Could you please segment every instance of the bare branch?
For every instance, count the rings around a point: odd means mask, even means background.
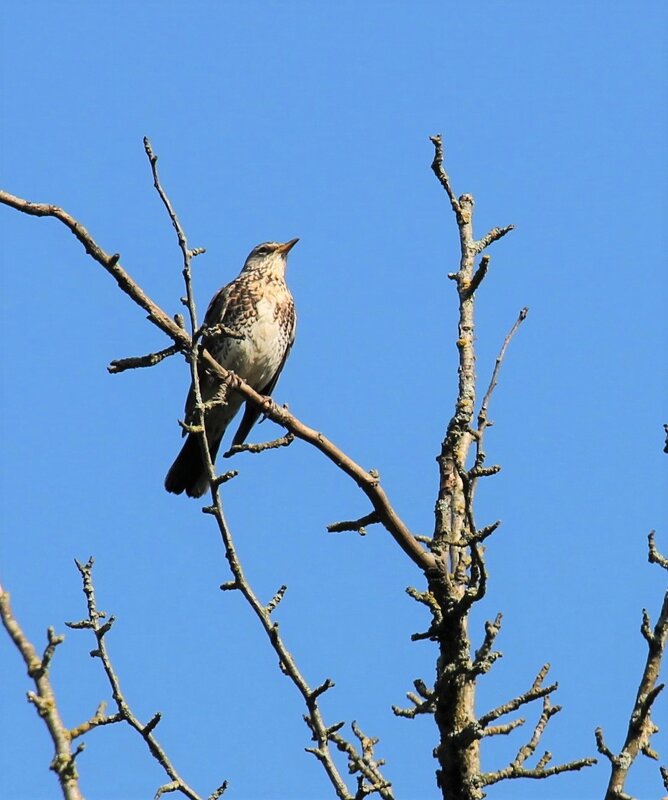
[[[487,726],[482,733],[483,738],[497,735],[506,735],[512,732],[512,731],[526,723],[526,718],[519,718],[508,723],[495,726]]]
[[[211,505],[204,509],[216,519],[225,549],[226,557],[234,579],[222,585],[220,589],[240,591],[260,622],[272,647],[277,655],[281,671],[290,678],[304,699],[308,713],[304,716],[317,746],[307,749],[314,754],[323,766],[339,800],[352,800],[352,796],[338,770],[329,749],[330,730],[325,723],[317,701],[320,694],[334,685],[329,679],[315,689],[311,688],[299,669],[294,658],[280,635],[278,623],[272,619],[271,615],[283,596],[285,590],[283,586],[266,606],[260,602],[246,577],[237,553],[233,538],[225,518],[218,486],[205,437],[203,437],[207,454],[211,480]]]
[[[524,765],[528,758],[534,754],[550,718],[562,709],[558,706],[552,706],[549,696],[544,696],[542,712],[529,741],[519,749],[516,758],[505,768],[489,773],[485,773],[480,776],[483,787],[503,780],[520,778],[543,779],[560,773],[576,771],[596,763],[596,759],[592,758],[579,759],[566,763],[549,767],[547,766],[551,759],[551,753],[545,752],[534,768],[526,768]],[[519,720],[515,726],[520,725]]]
[[[392,707],[393,713],[397,716],[408,718],[413,718],[418,715],[423,714],[434,714],[434,690],[428,688],[423,680],[417,679],[413,682],[417,693],[407,692],[407,698],[413,703],[412,707],[404,709],[394,705]]]
[[[561,773],[578,771],[584,768],[595,765],[598,761],[594,758],[584,758],[546,768],[544,763],[534,769],[529,769],[511,764],[505,768],[491,773],[482,773],[481,780],[483,786],[490,785],[506,779],[516,779],[520,778],[531,779],[545,779]],[[545,756],[552,756],[546,752]]]
[[[490,256],[486,255],[481,259],[481,262],[473,276],[470,283],[465,291],[465,297],[468,298],[472,297],[486,275],[488,270],[490,260]]]
[[[492,650],[493,644],[501,628],[502,614],[498,613],[493,622],[488,620],[485,624],[485,636],[482,646],[475,652],[475,658],[472,665],[472,672],[475,674],[484,674],[490,670],[494,662],[503,656],[500,652]]]
[[[282,586],[267,606],[260,602],[245,574],[230,530],[224,514],[219,488],[222,480],[216,473],[206,434],[206,407],[201,394],[199,365],[203,364],[222,379],[227,390],[256,393],[235,374],[227,371],[218,364],[205,349],[200,355],[195,347],[190,347],[187,352],[190,368],[195,412],[194,416],[204,464],[208,474],[211,499],[211,504],[201,509],[216,519],[233,580],[223,584],[220,589],[239,591],[255,614],[266,634],[270,644],[277,656],[280,670],[289,677],[302,696],[308,712],[304,717],[317,747],[307,749],[317,757],[340,800],[352,800],[351,794],[334,761],[329,746],[333,728],[325,725],[318,703],[319,696],[334,685],[329,679],[315,689],[311,689],[279,633],[279,624],[273,620],[271,615],[284,596],[287,587]],[[151,162],[155,185],[167,209],[177,234],[183,257],[183,275],[186,288],[186,303],[191,321],[192,330],[197,330],[195,305],[191,276],[191,253],[188,248],[185,234],[159,180],[155,166],[157,159],[146,139],[145,146]],[[277,407],[271,399],[258,396],[260,408],[272,419]],[[279,412],[290,415],[285,408]]]
[[[352,531],[358,532],[361,535],[366,535],[366,525],[376,524],[381,522],[377,512],[374,511],[356,520],[341,521],[336,523],[332,523],[327,526],[327,532],[334,533]]]
[[[483,238],[476,242],[475,248],[478,255],[481,252],[494,242],[497,241],[516,228],[512,224],[501,228],[497,227],[490,230]]]
[[[115,280],[122,291],[148,313],[148,318],[178,344],[185,347],[189,346],[190,338],[166,313],[159,308],[129,276],[121,266],[119,254],[109,255],[96,243],[85,227],[65,211],[55,205],[36,203],[14,196],[4,190],[0,190],[0,202],[26,214],[41,217],[49,216],[58,219],[74,234],[84,247],[85,251],[105,269]]]
[[[94,728],[123,721],[122,715],[118,713],[110,716],[105,715],[107,703],[103,700],[98,706],[94,715],[89,720],[70,730],[71,740],[83,735]]]
[[[474,307],[475,294],[489,270],[489,256],[484,254],[476,270],[475,259],[484,249],[507,234],[514,227],[494,228],[477,241],[473,233],[473,197],[467,194],[456,197],[444,165],[442,138],[435,135],[432,168],[456,215],[461,249],[459,270],[449,275],[456,283],[459,300],[459,317],[456,343],[459,355],[459,380],[455,408],[442,441],[438,459],[439,483],[433,539],[414,535],[392,507],[376,471],[364,469],[321,434],[220,366],[202,345],[202,338],[214,332],[198,328],[191,272],[191,260],[204,249],[189,249],[186,235],[158,176],[156,156],[147,138],[144,142],[156,189],[174,227],[183,257],[183,272],[192,337],[185,331],[182,318],[172,319],[156,306],[120,267],[118,255],[108,256],[73,218],[54,206],[39,206],[1,192],[0,201],[36,216],[55,216],[73,232],[86,249],[115,278],[121,288],[149,313],[149,317],[175,344],[156,354],[111,362],[116,371],[159,363],[156,359],[182,351],[190,364],[196,414],[182,426],[198,436],[211,488],[211,504],[201,510],[216,518],[233,578],[220,588],[240,591],[257,616],[277,656],[280,667],[301,693],[307,709],[305,719],[316,745],[308,750],[318,758],[340,800],[357,800],[375,792],[384,798],[392,798],[391,785],[382,775],[372,750],[377,740],[368,737],[353,723],[359,749],[340,735],[343,724],[325,725],[317,698],[334,684],[328,679],[312,690],[286,647],[272,614],[285,595],[283,586],[266,606],[259,602],[243,571],[224,514],[218,486],[236,473],[216,474],[205,434],[205,406],[198,383],[201,369],[221,380],[221,394],[234,391],[289,433],[273,442],[234,448],[227,455],[242,451],[256,452],[288,445],[296,437],[311,444],[353,480],[370,501],[373,510],[360,520],[334,523],[329,530],[364,530],[364,525],[380,522],[428,579],[428,591],[408,590],[412,597],[428,607],[433,617],[428,631],[411,637],[437,640],[440,648],[435,689],[428,689],[422,681],[415,681],[416,693],[407,693],[413,708],[394,712],[405,717],[434,712],[441,736],[436,752],[440,767],[437,778],[444,796],[478,800],[482,797],[479,746],[482,737],[507,734],[522,723],[521,719],[493,726],[489,723],[526,703],[544,697],[543,712],[531,738],[508,769],[483,776],[489,784],[507,777],[543,777],[587,765],[589,759],[549,768],[550,754],[545,754],[531,770],[523,764],[533,754],[549,718],[558,711],[548,700],[557,685],[542,687],[547,667],[543,668],[530,691],[476,720],[474,709],[475,681],[501,655],[492,649],[501,619],[487,623],[484,641],[472,660],[467,628],[470,606],[486,593],[487,575],[482,544],[499,523],[477,530],[472,508],[477,478],[498,473],[499,466],[486,466],[482,443],[486,426],[488,405],[508,343],[526,314],[526,308],[505,340],[478,417],[478,430],[473,425],[476,397]],[[105,662],[104,638],[115,618],[102,623],[103,615],[89,604],[89,618],[73,625],[93,629],[99,646],[92,654]],[[331,755],[331,742],[348,756],[349,771],[358,775],[357,793],[352,796]],[[136,728],[148,742],[160,718],[158,713],[145,725]],[[173,778],[158,790],[157,795],[183,789]],[[474,466],[467,470],[467,459],[473,442],[477,449]],[[105,725],[103,711],[83,725]],[[120,714],[126,714],[119,702],[117,685],[108,674]],[[212,800],[224,791],[225,784],[211,796]]]
[[[651,531],[648,535],[648,548],[649,550],[648,559],[650,563],[655,563],[665,569],[668,569],[668,559],[657,549],[655,541],[655,531]]]
[[[181,348],[176,345],[172,345],[157,352],[138,357],[130,357],[111,361],[107,369],[110,374],[117,374],[130,369],[145,368],[154,366],[161,362],[165,359],[179,352]]]
[[[284,427],[296,437],[314,446],[354,481],[369,499],[380,517],[382,523],[398,544],[422,570],[433,569],[436,563],[432,554],[424,550],[394,509],[375,475],[360,466],[321,433],[299,421],[287,409],[277,406],[272,400],[257,393],[238,376],[225,370],[205,349],[200,355],[200,360],[207,369],[257,407],[271,420]],[[173,340],[176,345],[186,354],[193,352],[193,342],[187,332],[156,305],[120,266],[118,254],[111,256],[102,250],[85,228],[65,211],[53,205],[33,203],[0,190],[0,202],[22,212],[36,216],[54,216],[70,229],[83,245],[86,251],[114,277],[120,288],[148,313],[148,318]],[[165,205],[176,230],[184,259],[184,276],[195,251],[188,248],[187,240],[168,200]],[[157,159],[148,141],[145,145],[150,161],[155,183],[159,183],[156,166]],[[197,330],[195,309],[190,276],[188,278],[191,314],[191,330]]]
[[[97,646],[91,653],[92,657],[99,658],[112,691],[112,696],[118,712],[106,722],[92,720],[80,727],[89,726],[89,728],[110,722],[125,721],[140,734],[152,755],[171,779],[170,785],[175,788],[163,791],[178,791],[190,800],[201,800],[200,796],[181,778],[163,749],[153,735],[153,731],[160,719],[159,712],[146,724],[142,724],[132,711],[121,689],[120,682],[112,664],[106,645],[106,636],[115,620],[112,615],[104,625],[99,622],[107,616],[104,611],[98,610],[92,576],[94,560],[91,556],[86,563],[75,562],[81,576],[86,599],[88,616],[82,621],[65,624],[72,629],[91,628],[96,638]]]
[[[462,212],[459,202],[451,186],[449,177],[443,166],[443,152],[442,137],[439,135],[430,136],[430,141],[433,143],[435,152],[432,164],[432,169],[437,178],[446,192],[450,201],[452,208],[456,215],[459,223]]]
[[[256,454],[267,450],[290,446],[296,437],[291,432],[286,435],[268,442],[253,444],[246,443],[232,446],[224,455],[226,459],[238,453],[247,452]]]
[[[469,527],[475,533],[475,525],[472,518],[472,510],[478,478],[496,474],[501,468],[497,466],[485,467],[486,455],[484,451],[484,441],[486,428],[491,426],[488,416],[489,405],[494,391],[497,385],[499,373],[509,345],[528,313],[528,307],[523,307],[520,312],[517,319],[506,336],[496,359],[495,364],[488,387],[482,401],[477,418],[477,429],[471,432],[472,436],[475,441],[475,458],[473,467],[468,472],[469,485],[466,495],[466,507],[469,520]],[[474,536],[474,540],[483,541],[480,537],[485,538],[492,533],[498,523],[491,530],[487,529],[484,536],[480,533]]]
[[[550,668],[550,664],[545,664],[539,671],[530,689],[526,692],[501,705],[479,718],[478,723],[481,728],[485,728],[489,723],[507,714],[517,710],[522,706],[530,703],[537,699],[545,697],[558,689],[558,684],[554,683],[547,686],[543,686],[543,682]]]
[[[433,568],[436,562],[433,555],[425,550],[416,539],[392,506],[380,483],[378,476],[360,466],[321,433],[301,422],[286,409],[275,404],[272,400],[257,393],[237,375],[225,371],[205,349],[200,356],[203,363],[222,379],[227,381],[229,388],[240,393],[263,411],[268,418],[286,428],[298,438],[314,446],[354,481],[369,499],[380,518],[382,524],[413,562],[425,571]]]
[[[283,598],[287,590],[287,585],[282,585],[275,594],[265,608],[268,614],[271,614],[276,608],[279,604]]]
[[[54,628],[50,626],[47,630],[47,635],[48,643],[44,651],[42,658],[42,669],[43,671],[47,670],[50,663],[55,653],[56,647],[64,642],[65,638],[64,635],[56,635]]]
[[[624,788],[628,773],[638,754],[642,753],[648,757],[656,759],[658,755],[651,749],[650,738],[658,729],[652,721],[650,715],[654,701],[663,688],[663,684],[657,684],[662,660],[668,638],[668,592],[666,592],[659,617],[652,631],[648,614],[644,609],[641,632],[648,644],[648,654],[633,708],[631,714],[624,744],[619,754],[614,754],[605,743],[603,731],[599,726],[595,732],[598,751],[607,758],[611,765],[611,774],[604,800],[619,800],[627,796],[624,792]],[[650,561],[653,536],[650,533]]]
[[[154,186],[160,197],[166,209],[171,221],[177,235],[179,245],[188,264],[193,257],[207,252],[204,248],[189,249],[187,239],[184,231],[168,197],[162,187],[159,178],[157,168],[158,157],[155,154],[147,136],[143,140],[145,151],[149,159],[154,181]],[[193,330],[198,329],[194,325]]]
[[[336,745],[338,749],[346,754],[348,758],[348,767],[350,774],[360,773],[358,779],[358,790],[355,796],[355,800],[359,800],[373,793],[377,793],[385,800],[393,800],[393,794],[391,790],[391,785],[382,775],[379,769],[383,762],[375,759],[374,748],[379,739],[367,737],[361,730],[354,720],[351,727],[361,746],[361,753],[349,742],[342,738],[338,732],[330,731],[330,738]]]
[[[478,530],[466,539],[464,547],[473,542],[481,543],[498,529],[502,521],[498,520],[497,521]]]
[[[39,657],[35,648],[26,636],[12,612],[9,594],[0,587],[0,616],[6,630],[22,657],[26,666],[28,675],[34,681],[36,692],[28,692],[28,698],[44,721],[54,746],[55,752],[50,767],[57,775],[64,800],[84,800],[79,785],[79,778],[75,763],[76,757],[82,750],[78,747],[72,752],[70,732],[61,719],[56,699],[50,680],[48,667],[57,645],[62,642],[64,637],[56,635],[51,627],[48,633],[48,644],[43,657]]]
[[[227,781],[225,781],[209,796],[208,800],[218,800],[224,793],[228,787]]]
[[[523,307],[520,312],[517,319],[508,333],[505,338],[499,353],[496,359],[489,385],[483,399],[478,416],[478,434],[480,435],[485,428],[489,426],[488,417],[488,410],[491,397],[497,385],[499,372],[509,344],[528,314],[528,307]]]

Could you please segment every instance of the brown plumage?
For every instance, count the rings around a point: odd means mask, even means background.
[[[285,271],[288,253],[298,240],[294,239],[284,244],[272,242],[259,245],[250,253],[239,276],[215,294],[207,310],[203,324],[206,329],[221,325],[243,338],[236,338],[224,333],[214,333],[203,337],[202,344],[221,365],[240,376],[260,394],[270,395],[284,366],[295,337],[296,317],[293,298],[285,282]],[[203,495],[209,485],[197,435],[190,433],[166,477],[164,486],[168,492],[196,497]],[[222,439],[228,426],[243,404],[243,396],[231,390],[223,403],[215,406],[207,412],[205,424],[211,457],[214,461]],[[261,413],[256,407],[246,402],[245,412],[231,444],[242,444]],[[220,383],[201,368],[198,374],[203,402],[211,401],[220,389]],[[187,422],[194,423],[194,395],[192,385],[186,401],[185,416]]]

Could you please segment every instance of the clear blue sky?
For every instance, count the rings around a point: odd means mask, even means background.
[[[205,246],[194,276],[202,310],[214,290],[234,276],[257,242],[302,237],[290,258],[289,279],[299,311],[298,339],[275,397],[380,474],[399,512],[418,533],[432,531],[438,447],[453,406],[456,372],[454,288],[444,276],[457,265],[456,227],[444,195],[430,172],[430,134],[442,132],[454,189],[477,197],[477,232],[513,222],[518,229],[496,246],[478,307],[479,375],[485,384],[498,347],[522,305],[531,313],[510,350],[493,404],[486,452],[504,470],[479,490],[478,521],[504,520],[488,549],[490,589],[471,630],[479,644],[484,619],[505,612],[499,647],[506,656],[480,684],[480,713],[527,689],[542,662],[551,661],[563,708],[542,741],[558,761],[595,754],[593,728],[603,725],[611,748],[620,748],[646,653],[639,631],[641,608],[658,613],[666,576],[646,563],[646,533],[655,526],[665,553],[668,545],[662,423],[666,421],[668,126],[666,99],[668,6],[661,2],[527,3],[366,2],[13,3],[2,14],[1,184],[16,194],[61,205],[76,216],[170,314],[180,310],[180,259],[173,232],[153,190],[141,140],[151,136],[166,186],[194,246]],[[240,599],[217,588],[228,576],[218,535],[195,502],[166,495],[161,481],[181,442],[177,426],[188,381],[182,359],[117,377],[106,374],[109,360],[161,348],[166,343],[60,224],[2,209],[2,577],[25,629],[40,647],[47,626],[82,617],[85,608],[73,559],[95,555],[99,604],[118,618],[108,642],[128,698],[141,718],[164,712],[158,735],[186,779],[204,795],[226,777],[237,800],[307,800],[331,796],[320,766],[302,749],[309,744],[298,693],[280,674],[256,624]],[[369,507],[350,482],[307,445],[236,459],[241,474],[224,492],[228,517],[253,584],[267,600],[283,582],[290,588],[277,618],[309,681],[336,680],[323,705],[328,722],[354,719],[376,736],[398,798],[435,799],[432,720],[396,720],[391,712],[417,677],[433,678],[434,645],[408,640],[427,618],[403,590],[421,579],[383,530],[372,528],[366,538],[326,535],[326,523],[365,514]],[[49,739],[24,695],[29,682],[5,635],[0,636],[2,727],[0,770],[3,797],[19,800],[56,797]],[[134,732],[116,726],[90,735],[80,762],[83,790],[90,799],[129,800],[150,797],[163,778]],[[79,724],[109,693],[85,633],[69,632],[51,671],[67,724]],[[489,798],[600,798],[609,773],[606,764],[578,776],[492,787]],[[657,767],[647,762],[634,767],[627,790],[645,800],[661,794]],[[519,734],[484,750],[484,768],[503,766],[525,739]],[[668,760],[668,698],[656,708],[657,750]],[[256,442],[278,434],[270,422],[253,432]]]

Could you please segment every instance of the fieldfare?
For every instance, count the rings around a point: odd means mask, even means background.
[[[223,367],[235,373],[262,395],[270,395],[284,366],[295,338],[296,316],[293,298],[285,282],[287,255],[299,239],[283,243],[268,242],[257,246],[251,251],[238,277],[215,294],[210,303],[203,322],[204,333],[201,344]],[[184,491],[191,497],[200,497],[206,492],[209,482],[197,434],[189,433],[181,450],[166,476],[165,489],[178,495]],[[244,401],[241,394],[229,389],[222,402],[212,403],[205,416],[205,427],[211,458],[215,458],[225,431]],[[203,403],[220,399],[221,383],[201,366],[198,373]],[[261,413],[259,409],[247,402],[243,417],[232,442],[233,446],[243,443]],[[196,423],[194,390],[191,384],[185,407],[185,420],[191,424]]]

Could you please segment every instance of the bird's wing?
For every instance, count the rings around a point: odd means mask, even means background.
[[[232,447],[243,443],[254,425],[262,413],[259,408],[247,401],[245,405],[245,411],[232,443]],[[290,307],[290,318],[291,331],[289,340],[281,362],[278,368],[266,386],[261,389],[258,393],[265,396],[270,396],[274,389],[281,373],[285,365],[295,339],[296,325],[296,319],[294,311],[294,307]]]
[[[227,312],[231,297],[234,293],[237,281],[235,280],[219,289],[212,298],[206,311],[202,325],[203,328],[212,327],[219,323],[225,324]],[[207,348],[208,337],[204,336],[202,340],[203,347]]]
[[[211,327],[219,323],[225,324],[227,310],[235,281],[220,288],[211,300],[204,317],[202,328]],[[185,420],[192,425],[194,415],[195,401],[194,390],[191,384],[185,403]],[[198,371],[201,389],[206,396],[206,388],[210,383],[213,388],[216,382],[210,381],[204,368],[199,364]],[[212,339],[204,335],[201,341],[202,349],[207,349]],[[182,436],[186,436],[186,431],[182,430]],[[217,338],[221,338],[222,334],[218,334]]]

